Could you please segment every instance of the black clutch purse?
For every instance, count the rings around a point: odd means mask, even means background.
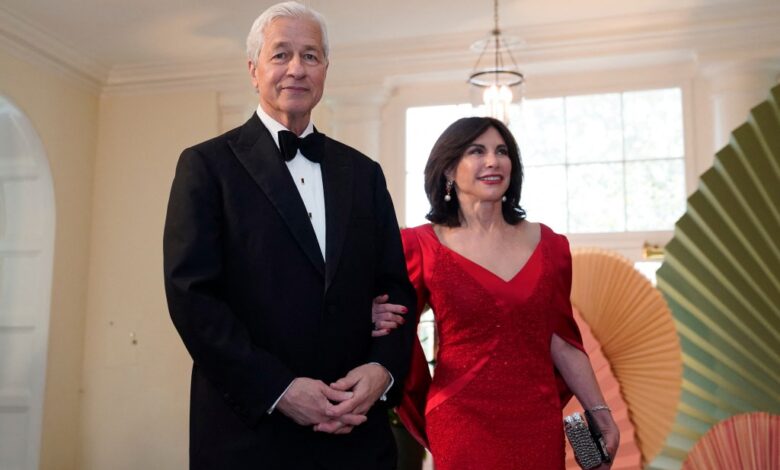
[[[578,412],[564,418],[564,428],[568,439],[574,452],[575,458],[581,467],[587,470],[598,466],[602,464],[611,462],[611,458],[608,454],[603,436],[599,428],[591,416],[589,411],[585,411],[585,421]]]

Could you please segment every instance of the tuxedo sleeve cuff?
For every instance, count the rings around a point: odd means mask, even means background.
[[[394,383],[394,378],[392,374],[392,373],[379,363],[377,362],[371,362],[368,364],[374,364],[378,365],[384,369],[387,373],[390,379],[390,381],[388,385],[379,399],[381,401],[386,401],[387,399],[387,395]]]
[[[271,414],[275,409],[280,400],[293,384],[294,380],[293,380],[278,397],[267,411],[267,414]],[[392,380],[391,383],[392,385]]]

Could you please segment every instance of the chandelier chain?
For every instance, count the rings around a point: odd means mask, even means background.
[[[494,0],[494,32],[497,36],[499,33],[499,29],[498,8],[498,0]]]

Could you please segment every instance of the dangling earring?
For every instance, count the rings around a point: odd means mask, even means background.
[[[507,198],[505,194],[503,197],[502,195],[502,202],[506,202],[507,200]]]
[[[452,199],[451,194],[454,184],[454,180],[449,180],[448,182],[447,180],[445,187],[446,193],[444,197],[444,201],[449,203]]]

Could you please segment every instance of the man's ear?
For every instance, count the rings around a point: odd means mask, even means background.
[[[257,82],[256,75],[255,77],[256,70],[256,66],[251,60],[247,60],[248,70],[250,77],[252,85],[256,92],[259,92],[259,85]]]

